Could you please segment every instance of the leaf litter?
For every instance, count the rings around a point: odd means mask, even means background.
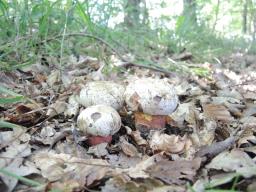
[[[240,183],[236,183],[237,190],[241,188],[243,182],[249,182],[248,191],[255,189],[256,161],[255,157],[256,151],[256,128],[255,86],[253,81],[246,81],[256,75],[248,68],[239,73],[212,65],[210,69],[212,74],[208,78],[202,77],[193,77],[189,74],[162,73],[150,68],[144,68],[138,65],[123,65],[121,60],[113,58],[113,65],[109,68],[120,67],[126,67],[126,71],[113,70],[112,74],[102,73],[107,64],[88,56],[81,56],[79,60],[71,56],[66,58],[66,65],[62,72],[52,65],[46,66],[38,63],[21,70],[8,73],[1,72],[2,81],[0,86],[25,96],[25,100],[18,100],[13,103],[1,104],[1,120],[18,124],[25,127],[25,129],[3,127],[0,132],[0,167],[18,176],[23,176],[42,183],[41,190],[48,191],[54,189],[65,191],[101,190],[106,192],[123,191],[185,191],[191,188],[196,191],[200,191],[225,185],[225,187],[231,189],[235,180],[238,176]],[[143,133],[135,128],[133,114],[124,106],[119,112],[122,119],[122,126],[119,132],[114,135],[111,143],[102,143],[95,146],[89,146],[87,142],[88,138],[77,131],[76,118],[83,107],[79,105],[77,98],[82,87],[88,82],[99,80],[110,80],[126,84],[130,80],[137,77],[168,78],[169,83],[173,84],[180,99],[179,105],[175,112],[169,115],[165,129],[161,130],[154,130],[147,134]],[[17,177],[11,177],[1,172],[0,175],[3,187],[7,191],[14,191],[19,188],[30,189]],[[5,97],[9,95],[5,93],[1,95]],[[57,62],[52,58],[53,63]]]

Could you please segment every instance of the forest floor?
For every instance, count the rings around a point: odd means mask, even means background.
[[[22,69],[10,72],[0,72],[0,87],[2,96],[0,106],[1,127],[0,136],[0,174],[1,178],[0,191],[101,191],[108,192],[131,191],[178,192],[189,191],[193,192],[210,191],[245,191],[252,192],[256,190],[256,56],[237,53],[218,59],[213,63],[192,63],[193,55],[170,58],[171,63],[180,68],[179,72],[171,72],[159,67],[147,67],[125,62],[113,57],[112,66],[106,66],[103,62],[91,57],[85,56],[78,59],[72,56],[66,58],[67,66],[61,67],[51,62],[44,64],[38,63]],[[104,143],[94,146],[89,146],[85,137],[76,133],[77,117],[82,108],[78,111],[74,110],[69,98],[73,95],[79,94],[79,90],[88,82],[103,80],[113,81],[125,85],[134,77],[166,78],[174,87],[180,103],[175,112],[171,114],[165,129],[161,130],[151,130],[149,134],[145,135],[134,126],[134,117],[124,105],[120,113],[122,120],[122,126],[119,132],[115,134],[111,143]],[[108,71],[103,70],[107,67],[112,69]]]

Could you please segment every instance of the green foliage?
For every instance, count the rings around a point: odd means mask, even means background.
[[[10,128],[14,129],[19,128],[23,128],[21,126],[11,123],[1,120],[0,121],[0,128]]]
[[[5,97],[0,97],[0,105],[12,103],[18,102],[24,100],[25,98],[24,96],[16,93],[2,86],[0,86],[0,94],[6,94],[11,96]]]
[[[58,58],[61,65],[63,56],[72,54],[77,56],[86,54],[103,59],[111,54],[110,49],[106,49],[102,48],[102,43],[92,38],[73,36],[68,34],[75,33],[84,33],[93,35],[103,39],[122,54],[130,53],[134,55],[137,62],[152,65],[151,59],[159,55],[168,57],[175,53],[180,53],[185,50],[192,52],[195,60],[200,61],[210,60],[215,57],[231,52],[238,49],[247,51],[252,53],[256,51],[256,46],[247,42],[242,38],[224,38],[223,34],[219,34],[211,28],[216,19],[221,18],[224,13],[219,10],[220,16],[216,16],[218,5],[211,0],[206,1],[196,0],[197,5],[192,9],[197,9],[198,25],[195,21],[188,18],[189,13],[171,16],[164,15],[154,20],[150,17],[147,18],[147,12],[141,8],[141,14],[146,21],[138,22],[138,26],[132,28],[126,25],[124,21],[120,18],[125,15],[125,11],[130,9],[124,6],[128,1],[118,0],[100,2],[96,0],[88,1],[69,0],[65,1],[58,0],[54,1],[37,1],[26,0],[16,1],[0,0],[0,70],[12,70],[36,62],[42,57],[53,57]],[[226,4],[230,5],[227,9],[237,11],[239,7],[239,1],[227,3],[221,2],[220,8],[224,8]],[[163,0],[153,6],[161,8],[167,7],[168,3]],[[238,22],[229,24],[235,29],[241,25],[241,18]],[[169,27],[168,23],[175,21],[175,27]],[[209,6],[211,6],[210,12],[205,11]],[[236,13],[235,18],[240,18],[240,14]]]
[[[21,181],[31,186],[40,186],[43,185],[33,180],[25,178],[26,177],[19,176],[2,168],[0,168],[0,172],[8,176],[16,178],[16,179]]]

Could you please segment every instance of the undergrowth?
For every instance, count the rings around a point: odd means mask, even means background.
[[[119,6],[114,3],[109,3],[99,4],[92,0],[90,5],[87,0],[82,2],[68,0],[64,2],[60,0],[54,1],[31,1],[27,0],[21,1],[16,0],[12,1],[0,0],[0,70],[11,70],[31,64],[49,57],[57,58],[59,63],[62,64],[62,60],[65,55],[88,55],[100,58],[107,57],[114,52],[96,38],[92,38],[88,36],[83,36],[71,35],[75,33],[89,34],[104,40],[122,55],[129,53],[135,56],[135,60],[140,63],[149,64],[152,62],[152,58],[160,56],[170,56],[186,51],[192,52],[195,61],[206,61],[218,56],[232,52],[241,41],[231,39],[227,40],[210,31],[206,26],[201,25],[196,27],[189,23],[185,22],[183,16],[178,16],[176,24],[176,28],[172,30],[162,27],[153,29],[146,25],[135,28],[128,28],[119,23],[113,28],[109,27],[109,19],[116,16],[121,11]],[[244,50],[248,44],[243,43]]]

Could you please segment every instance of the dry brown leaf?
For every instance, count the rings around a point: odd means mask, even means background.
[[[180,104],[175,112],[170,115],[171,118],[176,122],[179,127],[184,127],[184,121],[185,121],[192,125],[195,125],[199,117],[198,116],[198,111],[195,106],[193,101],[188,103],[184,103]]]
[[[127,142],[127,141],[124,136],[121,136],[120,139],[120,146],[122,150],[127,156],[132,157],[139,156],[139,154],[136,147],[133,145]]]
[[[132,131],[132,129],[130,127],[126,126],[125,127],[125,128],[127,132],[127,134],[131,136],[134,141],[135,141],[137,145],[142,146],[147,146],[148,144],[148,142],[144,139],[141,137],[141,132],[137,130],[136,131]]]
[[[155,179],[133,180],[135,181],[128,179],[126,179],[120,176],[118,177],[116,177],[109,179],[101,189],[104,192],[128,192],[126,191],[140,192],[184,192],[186,191],[184,187],[174,186],[176,185],[168,186],[163,184],[162,182]]]
[[[83,159],[74,157],[70,155],[64,154],[56,154],[53,152],[41,152],[33,155],[33,160],[37,166],[41,171],[42,176],[52,182],[56,181],[64,183],[73,180],[79,183],[80,187],[93,185],[91,184],[101,179],[105,176],[107,172],[111,170],[110,165],[106,161],[99,159]]]
[[[243,112],[243,116],[246,117],[251,116],[255,116],[256,114],[256,104],[249,104],[249,105]]]
[[[217,96],[220,97],[229,97],[234,98],[239,100],[243,100],[243,96],[238,91],[234,89],[230,90],[228,89],[224,89],[222,90],[217,90]]]
[[[249,192],[255,192],[256,190],[256,181],[255,181],[249,185],[248,186],[246,191]]]
[[[8,115],[6,116],[6,120],[15,124],[18,124],[24,126],[30,126],[36,124],[42,115],[38,112],[33,112],[33,109],[38,108],[39,105],[36,104],[36,102],[33,106],[32,104],[28,105],[29,104],[25,105],[21,104],[17,106],[15,110],[16,110],[16,114]]]
[[[254,147],[247,147],[243,149],[245,152],[249,152],[254,154],[255,157],[256,155],[256,146],[252,146]],[[255,159],[255,158],[254,157],[254,159]]]
[[[64,115],[68,117],[73,117],[77,115],[79,110],[79,104],[76,99],[76,95],[71,95],[68,100],[68,102],[66,110],[64,111]]]
[[[222,121],[227,122],[233,121],[234,119],[231,115],[229,111],[222,105],[209,104],[205,104],[204,106],[203,104],[204,115],[205,115],[207,119],[214,120],[218,120]]]
[[[240,122],[244,125],[241,126],[243,126],[243,130],[250,128],[248,129],[254,129],[255,131],[256,123],[256,117],[252,116],[247,116],[249,117],[245,117],[241,119],[240,118]]]
[[[30,139],[30,135],[25,133],[21,134],[22,132],[18,131],[14,128],[15,131],[0,132],[0,143],[5,145],[8,144],[8,147],[1,151],[0,156],[0,167],[14,174],[21,176],[25,176],[30,175],[34,173],[39,173],[34,164],[28,161],[24,161],[24,158],[29,156],[31,153],[31,147],[28,142]],[[1,178],[6,186],[8,187],[8,191],[12,191],[18,182],[18,178],[8,176],[4,174],[0,173]]]
[[[199,88],[201,87],[199,87],[187,82],[188,81],[184,81],[179,84],[175,86],[176,93],[177,95],[190,96],[190,97],[193,96],[202,95],[203,93],[203,91]]]
[[[158,162],[151,166],[147,168],[146,172],[150,174],[153,177],[161,180],[169,184],[176,184],[180,185],[186,183],[186,180],[193,181],[195,174],[196,176],[196,172],[200,167],[201,163],[201,159],[200,158],[196,158],[196,159],[189,161],[185,160],[181,160],[171,161],[166,160]]]
[[[50,75],[48,77],[47,82],[50,87],[51,87],[55,84],[59,82],[60,82],[61,78],[60,70],[56,70],[52,71]]]
[[[214,141],[215,137],[215,131],[217,127],[217,123],[215,121],[209,120],[204,120],[204,128],[202,129],[195,129],[195,131],[191,134],[189,136],[191,139],[194,146],[198,147],[206,145],[209,145]]]
[[[240,174],[245,177],[248,178],[256,175],[256,165],[254,161],[244,152],[238,149],[234,149],[230,152],[223,152],[217,156],[207,165],[206,166],[207,169],[214,169],[228,171],[226,172],[234,171],[239,174]]]
[[[109,143],[102,143],[94,146],[92,146],[88,149],[87,153],[92,154],[93,154],[97,157],[102,157],[107,155],[108,153],[107,149],[106,148],[108,144]]]
[[[243,107],[241,100],[231,97],[211,97],[212,103],[210,104],[221,105],[228,103],[233,104],[237,104],[239,106],[238,104],[242,105],[240,106]]]
[[[129,157],[122,152],[121,152],[117,155],[115,154],[107,155],[105,159],[107,159],[110,164],[114,166],[120,166],[124,168],[128,168],[136,166],[136,164],[137,164],[144,158],[140,157]]]
[[[126,170],[124,170],[130,177],[135,179],[138,178],[149,178],[149,174],[145,172],[147,168],[158,163],[158,162],[167,159],[161,154],[159,153],[150,157],[145,157],[135,166],[130,168]]]
[[[164,134],[159,131],[155,131],[152,136],[151,140],[149,142],[150,148],[155,152],[163,151],[169,153],[180,153],[184,152],[186,143],[187,142],[187,138],[186,136],[182,137],[174,135],[170,135]]]
[[[62,101],[56,101],[56,102],[49,106],[49,108],[46,114],[47,116],[52,117],[56,116],[62,113],[66,110],[67,106],[67,103]]]

